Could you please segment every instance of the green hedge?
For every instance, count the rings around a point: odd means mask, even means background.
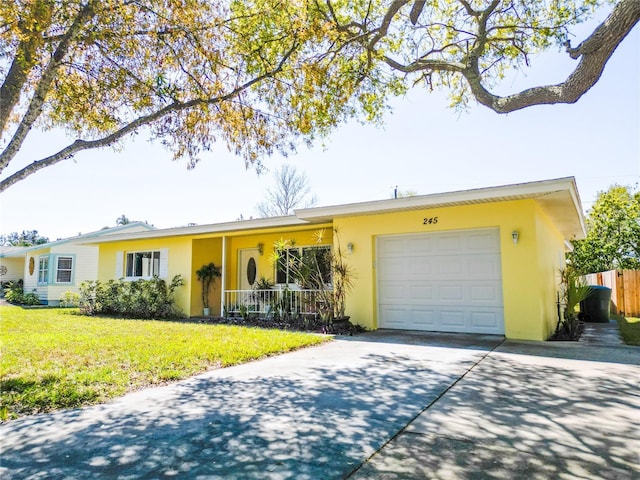
[[[164,280],[157,277],[147,280],[128,281],[120,280],[111,280],[107,282],[93,281],[83,282],[80,287],[80,300],[79,304],[81,312],[88,315],[116,315],[131,318],[155,319],[162,318],[178,318],[182,316],[182,312],[176,307],[174,295],[177,288],[185,284],[180,275],[176,275],[168,285]]]

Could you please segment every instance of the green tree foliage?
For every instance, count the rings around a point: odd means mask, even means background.
[[[571,265],[578,274],[594,273],[614,269],[640,269],[640,190],[634,193],[631,187],[614,185],[605,192],[600,192],[597,199],[586,220],[587,232],[586,239],[572,242],[575,250],[568,255]]]
[[[0,89],[0,132],[8,136],[0,160],[0,172],[13,161],[37,122],[39,128],[64,128],[78,139],[48,156],[33,161],[0,181],[0,191],[40,170],[85,150],[115,145],[124,138],[144,128],[192,168],[198,161],[200,153],[218,141],[259,170],[262,158],[277,149],[289,152],[297,135],[322,132],[350,110],[344,107],[356,87],[338,84],[349,80],[337,76],[320,86],[314,55],[327,47],[329,24],[319,15],[314,2],[269,0],[242,1],[176,0],[123,2],[119,0],[86,0],[79,2],[62,2],[51,0],[20,0],[0,3],[0,71],[4,79]]]
[[[49,238],[39,235],[38,230],[32,230],[30,231],[14,232],[4,235],[0,235],[0,245],[11,246],[23,246],[27,247],[35,245],[45,244],[49,242]]]
[[[345,119],[356,116],[367,121],[379,121],[389,96],[403,93],[417,83],[449,90],[454,105],[463,105],[473,99],[502,114],[532,105],[575,101],[597,82],[609,57],[640,18],[639,0],[618,0],[606,21],[574,48],[567,41],[570,28],[588,18],[608,0],[429,0],[295,0],[283,2],[279,0],[178,0],[158,1],[85,0],[76,2],[48,0],[18,0],[0,3],[0,74],[0,130],[5,141],[0,158],[0,173],[14,161],[32,128],[64,128],[77,140],[41,159],[30,159],[0,180],[0,192],[39,170],[89,149],[114,146],[125,137],[144,130],[168,147],[177,159],[186,159],[189,167],[195,166],[201,153],[219,142],[259,170],[263,158],[277,150],[287,154],[302,140],[308,142],[327,134]],[[502,97],[491,92],[509,68],[524,68],[536,53],[564,43],[569,58],[578,60],[574,72],[561,84],[534,88]]]

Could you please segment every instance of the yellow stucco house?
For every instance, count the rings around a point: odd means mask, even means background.
[[[271,258],[274,243],[281,239],[293,240],[292,254],[300,255],[305,248],[336,248],[331,234],[319,246],[315,234],[320,229],[330,232],[337,228],[347,261],[355,273],[354,286],[347,300],[347,312],[353,322],[371,329],[396,329],[497,334],[516,339],[545,340],[551,333],[557,320],[556,300],[559,270],[563,267],[569,240],[585,238],[585,227],[580,199],[574,178],[558,179],[446,193],[297,210],[290,216],[111,235],[94,240],[99,246],[98,278],[103,281],[120,278],[133,280],[157,275],[169,279],[178,274],[187,281],[177,294],[178,305],[187,316],[201,316],[203,307],[196,272],[202,265],[212,261],[223,269],[210,303],[214,313],[221,315],[237,307],[243,298],[249,298],[258,278],[265,277],[281,288],[286,284],[290,288],[286,270],[274,264]]]

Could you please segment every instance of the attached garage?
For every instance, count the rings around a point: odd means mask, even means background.
[[[381,236],[377,238],[377,257],[378,315],[380,328],[473,333],[504,334],[504,313],[499,228],[486,228],[428,233]]]

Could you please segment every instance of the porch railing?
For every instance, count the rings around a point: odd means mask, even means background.
[[[323,297],[325,291],[305,289],[304,290],[282,289],[274,290],[226,290],[224,297],[224,310],[225,316],[243,316],[249,314],[268,317],[278,315],[286,315],[319,316],[324,304]]]

